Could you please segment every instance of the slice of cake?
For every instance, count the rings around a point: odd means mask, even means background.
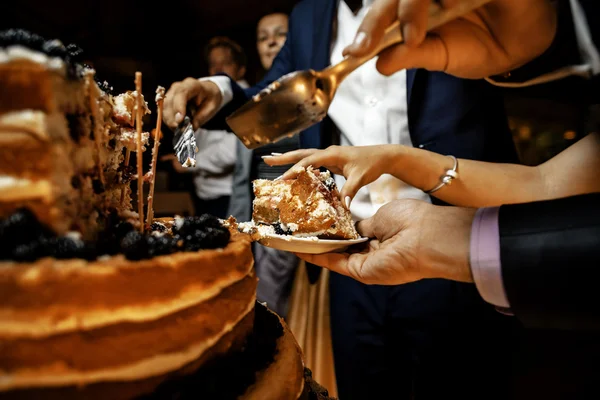
[[[310,167],[299,169],[296,179],[286,180],[254,180],[253,185],[255,198],[253,202],[253,223],[260,229],[260,225],[273,227],[274,233],[302,237],[315,237],[323,239],[358,239],[359,235],[356,230],[350,213],[342,204],[339,198],[339,193],[334,180],[329,171],[321,172]]]

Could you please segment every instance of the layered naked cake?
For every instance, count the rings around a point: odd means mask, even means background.
[[[254,196],[252,222],[254,226],[254,231],[301,237],[315,237],[323,239],[358,239],[359,235],[356,230],[350,213],[341,203],[335,182],[329,171],[322,172],[309,167],[296,170],[297,174],[296,179],[280,180],[266,180],[260,179],[253,181]]]
[[[131,205],[130,182],[151,179],[153,170],[146,174],[132,164],[152,142],[139,123],[150,110],[140,90],[115,95],[106,84],[97,83],[96,71],[79,63],[81,52],[76,46],[64,46],[58,41],[47,41],[29,32],[13,30],[0,33],[0,398],[43,398],[124,399],[155,396],[155,392],[186,375],[201,376],[225,359],[230,372],[236,368],[234,355],[247,349],[255,330],[256,284],[249,236],[229,229],[211,215],[141,220],[141,210]],[[232,398],[250,393],[254,378],[247,382],[231,382]],[[273,398],[294,399],[298,397],[274,382]],[[205,398],[221,398],[218,388],[206,386],[194,391]],[[164,92],[158,89],[156,101],[159,106]],[[154,151],[160,139],[160,130],[154,139]],[[302,377],[295,381],[302,388]],[[174,398],[168,393],[161,398]]]

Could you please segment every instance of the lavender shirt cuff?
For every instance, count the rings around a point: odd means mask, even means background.
[[[470,250],[470,265],[475,284],[480,294],[485,301],[500,308],[509,309],[510,307],[503,284],[500,257],[500,244],[498,220],[499,207],[496,207],[478,209],[472,224]]]

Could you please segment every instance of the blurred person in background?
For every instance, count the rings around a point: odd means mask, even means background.
[[[195,138],[199,150],[196,154],[196,167],[183,167],[173,153],[160,158],[164,161],[170,160],[175,172],[193,174],[193,191],[192,195],[196,215],[207,213],[222,218],[227,218],[232,190],[233,172],[236,162],[236,145],[238,141],[235,135],[227,130],[221,129],[210,129],[209,124],[195,130]],[[227,37],[219,36],[211,39],[204,48],[204,55],[210,76],[227,75],[243,88],[249,86],[245,79],[247,60],[246,54],[239,44]]]
[[[253,193],[252,183],[253,179],[273,179],[285,171],[285,167],[272,168],[265,164],[262,158],[265,154],[280,153],[294,150],[299,148],[298,137],[293,137],[253,150],[249,150],[238,140],[236,147],[237,160],[233,176],[233,186],[230,206],[228,214],[233,216],[239,221],[251,221]],[[267,303],[269,307],[283,318],[287,316],[289,299],[294,273],[300,260],[293,254],[258,245],[254,245],[254,249],[256,270],[259,281],[257,291],[257,300]],[[280,12],[274,12],[263,16],[258,22],[256,30],[256,46],[262,68],[266,71],[270,69],[276,56],[285,43],[288,32],[288,15]]]

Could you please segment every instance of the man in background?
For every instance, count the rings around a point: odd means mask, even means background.
[[[235,135],[227,130],[217,129],[210,129],[206,126],[195,130],[195,138],[199,150],[196,156],[196,166],[187,168],[182,166],[175,156],[171,154],[163,157],[162,160],[171,160],[174,169],[179,173],[193,173],[193,197],[196,216],[207,213],[220,218],[229,217],[228,210],[232,191],[233,173],[236,162],[236,145],[238,141]],[[204,54],[210,76],[221,75],[225,74],[242,87],[249,87],[248,83],[244,79],[246,71],[247,59],[245,52],[239,44],[227,37],[219,36],[211,39],[205,47]]]

